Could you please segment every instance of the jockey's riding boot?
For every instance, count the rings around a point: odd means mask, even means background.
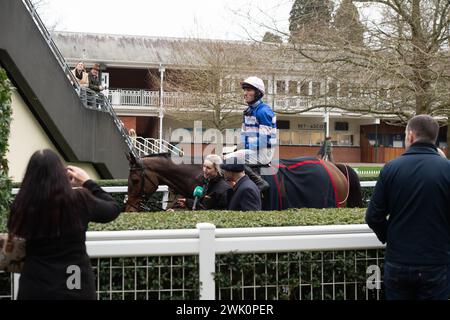
[[[260,192],[264,192],[266,190],[270,188],[270,186],[268,182],[267,182],[263,179],[257,174],[252,170],[252,168],[247,165],[245,165],[245,174],[248,175],[251,180],[256,184],[260,191]]]

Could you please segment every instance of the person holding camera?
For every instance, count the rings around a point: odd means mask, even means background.
[[[95,278],[85,246],[87,226],[89,222],[107,223],[117,218],[120,212],[120,208],[116,201],[95,183],[83,169],[73,166],[65,167],[57,154],[50,149],[36,151],[30,159],[19,191],[11,206],[10,215],[8,221],[8,230],[11,235],[26,239],[26,256],[19,283],[18,299],[23,300],[60,299],[80,299],[87,300],[96,299]]]

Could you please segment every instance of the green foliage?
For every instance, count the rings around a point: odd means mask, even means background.
[[[97,279],[98,289],[97,293],[100,300],[190,300],[199,299],[199,265],[197,256],[154,256],[150,257],[136,257],[104,259],[91,259],[91,263],[93,267]]]
[[[128,184],[128,183],[127,179],[113,179],[109,180],[100,180],[96,181],[97,184],[102,187],[117,186],[127,186]]]
[[[264,227],[287,226],[323,225],[346,224],[357,224],[364,223],[365,208],[344,208],[342,209],[293,209],[281,211],[264,211],[248,212],[226,211],[187,211],[165,212],[135,213],[123,213],[113,222],[106,224],[90,224],[89,231],[143,230],[166,229],[184,229],[195,228],[197,223],[206,222],[212,223],[218,228]]]
[[[358,11],[356,7],[351,0],[343,0],[340,5],[336,12],[335,20],[334,25],[337,31],[337,36],[344,42],[359,46],[363,45],[363,38],[364,28],[362,24],[359,19],[359,15]]]
[[[280,35],[274,34],[270,32],[267,31],[264,35],[262,40],[263,42],[276,43],[282,43],[282,37]]]
[[[382,297],[384,293],[373,290],[367,290],[366,285],[367,276],[366,271],[368,266],[377,263],[382,269],[383,257],[383,250],[349,250],[347,251],[314,251],[247,254],[227,254],[217,256],[215,277],[216,285],[216,297],[220,299],[275,300],[355,300],[378,299],[378,294]]]
[[[292,38],[296,38],[299,34],[311,32],[311,34],[317,33],[317,28],[330,26],[331,16],[333,4],[330,0],[295,0],[290,13],[289,22],[289,30]]]
[[[6,156],[8,148],[8,142],[10,131],[11,117],[12,113],[11,102],[11,91],[10,84],[5,71],[0,68],[0,229],[4,230],[6,225],[7,214],[9,210],[11,195],[11,182],[8,173],[8,162]]]

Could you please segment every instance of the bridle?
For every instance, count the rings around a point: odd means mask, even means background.
[[[129,195],[132,197],[136,197],[140,199],[139,203],[139,207],[127,202],[127,206],[128,205],[138,211],[151,211],[152,208],[155,208],[159,210],[166,211],[164,208],[153,203],[149,202],[150,198],[148,194],[145,193],[145,181],[148,180],[157,191],[158,185],[151,180],[145,173],[148,168],[137,162],[136,165],[130,168],[130,173],[138,171],[140,172],[140,187],[139,191],[137,195]]]

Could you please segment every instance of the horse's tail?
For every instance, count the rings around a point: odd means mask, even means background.
[[[336,167],[347,177],[348,176],[349,189],[349,193],[346,207],[352,208],[359,207],[363,207],[362,196],[362,191],[360,183],[359,177],[355,170],[349,166],[345,164],[339,163],[335,163]]]

